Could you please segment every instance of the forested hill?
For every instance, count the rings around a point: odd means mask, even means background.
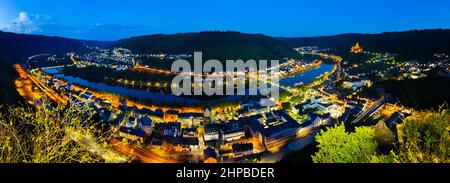
[[[92,46],[106,47],[109,42],[87,41],[57,37],[44,36],[40,35],[33,35],[19,34],[0,31],[0,105],[4,103],[13,104],[19,100],[18,94],[15,89],[14,84],[14,78],[18,76],[12,65],[24,61],[25,58],[38,54],[64,54],[68,52],[75,51],[79,52],[87,50],[87,45]]]
[[[4,32],[0,31],[0,56],[8,57],[13,58],[21,58],[28,57],[33,55],[45,53],[50,54],[62,54],[73,51],[80,51],[87,50],[86,45],[93,46],[101,46],[99,47],[107,46],[110,42],[88,41],[56,37],[37,35],[18,34],[14,33]]]
[[[113,44],[112,47],[122,47],[130,49],[137,53],[157,53],[180,54],[191,54],[196,51],[202,51],[204,59],[218,59],[222,61],[229,59],[253,59],[257,60],[266,59],[280,59],[284,57],[296,57],[296,52],[281,41],[261,34],[247,34],[236,32],[226,31],[228,32],[208,31],[209,32],[189,33],[184,33],[167,35],[162,34],[134,37],[127,39],[120,40]]]
[[[340,54],[344,54],[348,53],[351,47],[355,42],[359,42],[364,49],[368,51],[381,52],[398,53],[403,59],[419,59],[426,60],[432,58],[434,53],[450,53],[450,29],[434,29],[432,30],[415,30],[400,32],[388,32],[377,34],[344,34],[332,36],[313,37],[293,38],[279,38],[279,40],[283,41],[291,47],[308,46],[315,45],[324,48],[335,48]]]

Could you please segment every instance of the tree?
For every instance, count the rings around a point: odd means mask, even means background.
[[[398,142],[395,150],[390,151],[388,155],[380,154],[380,147],[376,144],[383,143],[386,145],[393,142],[393,134],[388,133],[383,125],[379,124],[374,127],[357,127],[353,133],[349,133],[345,132],[345,126],[341,125],[329,128],[325,131],[322,130],[316,138],[319,150],[312,158],[314,162],[319,163],[390,163],[394,162],[399,163],[450,163],[450,157],[449,151],[450,141],[450,110],[444,110],[439,112],[428,111],[418,112],[406,118],[403,123],[397,126],[397,134]]]
[[[444,110],[441,112],[433,112],[427,111],[423,112],[419,112],[405,119],[404,123],[398,126],[398,131],[399,147],[398,154],[395,158],[395,162],[410,163],[450,163],[450,138],[449,134],[450,126],[450,111]]]
[[[316,154],[312,156],[313,162],[318,163],[366,163],[375,162],[386,161],[384,157],[378,157],[377,150],[377,144],[375,138],[374,130],[369,127],[357,127],[353,133],[349,133],[345,131],[345,126],[343,124],[333,127],[329,128],[325,131],[322,130],[315,140],[320,144],[318,146],[319,150]]]
[[[129,162],[129,158],[113,150],[108,141],[111,135],[110,131],[105,133],[99,130],[96,127],[91,115],[86,115],[93,111],[86,108],[80,108],[72,105],[66,106],[59,106],[55,108],[51,108],[45,101],[34,108],[26,107],[9,107],[1,108],[0,115],[0,162],[5,163],[72,163],[77,162],[81,163],[86,162]]]

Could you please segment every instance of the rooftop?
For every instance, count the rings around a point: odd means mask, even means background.
[[[270,119],[269,123],[267,123],[267,119],[262,118],[258,118],[254,115],[252,120],[251,118],[250,123],[249,123],[254,131],[258,131],[263,135],[267,137],[282,131],[289,129],[293,129],[301,127],[302,126],[291,117],[287,114],[285,110],[280,110],[278,111],[274,111],[267,113],[266,112],[266,116],[271,116],[269,117],[273,119]],[[274,118],[278,122],[273,122]]]
[[[178,114],[178,117],[181,118],[191,118],[189,117],[197,118],[204,117],[204,114],[202,113],[182,113]]]
[[[232,145],[233,152],[241,152],[246,151],[253,150],[253,144],[251,143],[237,143]]]
[[[168,110],[164,113],[169,114],[178,115],[179,113],[179,111],[175,110]]]
[[[186,145],[199,145],[199,143],[198,138],[189,138],[179,137],[175,139],[175,144]]]
[[[152,124],[152,120],[150,118],[146,117],[141,117],[140,120],[142,124],[143,125],[147,126],[151,126]]]
[[[205,159],[207,159],[211,157],[212,158],[217,159],[216,153],[214,149],[213,148],[208,146],[204,151],[204,152]]]
[[[236,120],[230,121],[226,123],[221,124],[220,128],[224,134],[234,133],[235,132],[242,131],[243,129],[243,125],[245,124],[245,120],[238,119],[240,120]]]
[[[123,126],[121,126],[119,130],[120,132],[125,133],[139,137],[143,137],[145,136],[145,132],[142,130],[138,128],[137,129],[125,127]]]
[[[218,132],[218,126],[215,124],[205,124],[204,129],[205,133],[211,133]]]

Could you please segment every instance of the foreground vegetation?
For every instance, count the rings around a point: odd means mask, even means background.
[[[105,133],[98,129],[92,119],[91,115],[86,115],[90,109],[82,109],[72,106],[52,108],[44,102],[36,107],[2,107],[0,113],[0,163],[75,163],[110,162],[128,162],[130,159],[114,151],[108,142],[111,134],[108,132]]]
[[[449,134],[450,128],[450,110],[443,110],[438,112],[429,111],[419,112],[405,119],[403,123],[397,126],[397,138],[388,138],[390,133],[385,125],[384,128],[370,127],[356,127],[355,132],[347,133],[344,124],[329,128],[325,131],[323,131],[316,137],[319,150],[312,156],[312,160],[316,163],[450,163],[450,138]],[[381,153],[379,146],[389,140],[391,144],[396,144],[389,153],[385,154]],[[385,122],[381,122],[382,126]]]

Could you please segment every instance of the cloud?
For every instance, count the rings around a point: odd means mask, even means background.
[[[51,17],[43,15],[34,14],[30,14],[26,12],[20,12],[18,17],[13,20],[9,23],[8,23],[4,29],[5,31],[19,33],[25,33],[29,34],[34,33],[40,33],[43,31],[41,27],[41,26],[50,22],[51,21]]]
[[[84,25],[71,25],[57,20],[50,16],[38,14],[33,14],[25,12],[20,12],[19,16],[6,25],[2,30],[9,32],[29,34],[40,34],[54,36],[59,36],[71,38],[83,39],[106,40],[114,40],[122,38],[154,32],[143,26],[122,24],[109,24],[99,23]]]

